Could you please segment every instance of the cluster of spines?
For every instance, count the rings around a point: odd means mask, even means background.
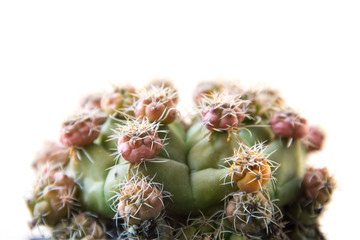
[[[269,118],[275,114],[273,113],[281,112],[285,107],[285,103],[283,99],[280,95],[278,91],[271,89],[262,89],[258,90],[249,90],[244,92],[243,98],[248,100],[250,102],[248,108],[248,114],[252,117],[250,118],[258,122],[259,122]]]
[[[124,87],[114,86],[112,91],[107,93],[100,97],[100,100],[98,100],[98,109],[108,114],[109,115],[116,115],[120,114],[122,115],[124,114],[132,116],[134,114],[132,110],[132,106],[136,101],[135,88],[131,87]]]
[[[134,104],[134,112],[136,118],[145,118],[151,122],[159,122],[163,124],[169,124],[173,122],[177,118],[178,114],[176,107],[177,97],[177,93],[174,89],[170,87],[160,86],[151,86],[140,91],[136,95],[138,100]]]
[[[200,99],[200,103],[199,108],[201,112],[201,117],[204,124],[207,129],[214,132],[236,132],[240,124],[244,121],[247,116],[246,114],[246,110],[248,103],[247,101],[242,99],[236,95],[231,94],[228,92],[223,91],[219,92],[212,92],[207,95],[203,95]]]
[[[115,191],[115,195],[112,200],[113,210],[116,212],[115,219],[122,219],[126,225],[130,225],[137,224],[143,221],[151,219],[158,218],[161,214],[165,206],[164,207],[163,199],[164,197],[162,188],[163,188],[161,184],[155,183],[145,177],[139,177],[138,173],[131,178],[123,182],[117,187],[118,191]]]
[[[230,195],[229,196],[226,201],[225,208],[226,217],[232,224],[234,229],[239,232],[243,235],[248,236],[255,238],[259,238],[264,230],[268,233],[268,227],[271,222],[273,222],[276,217],[276,215],[281,214],[279,209],[268,199],[260,192],[251,193],[241,192],[237,192]]]
[[[146,119],[139,120],[128,120],[123,124],[119,125],[114,131],[115,133],[111,138],[117,140],[117,148],[118,158],[121,157],[127,161],[131,163],[139,163],[150,159],[159,154],[164,147],[163,140],[159,138],[159,123],[154,122],[150,122]]]
[[[38,184],[35,188],[35,192],[33,197],[28,201],[28,207],[32,210],[33,218],[31,225],[34,226],[41,224],[53,225],[61,219],[70,216],[72,212],[76,210],[79,206],[77,195],[79,190],[74,180],[66,175],[62,171],[57,171],[39,179]]]
[[[114,187],[114,196],[108,201],[112,209],[115,213],[114,219],[121,232],[118,233],[120,239],[147,239],[152,235],[151,239],[159,238],[164,231],[172,231],[172,229],[166,222],[164,218],[164,213],[165,206],[163,200],[170,195],[164,190],[161,184],[154,182],[150,179],[141,175],[140,173],[135,172],[133,176],[129,179],[125,179],[118,185]]]
[[[89,240],[104,239],[111,237],[111,235],[105,231],[105,225],[99,221],[96,216],[89,213],[83,213],[74,213],[71,218],[63,219],[54,227],[52,234],[55,239],[85,239]]]
[[[73,116],[67,120],[63,122],[60,134],[60,141],[64,146],[71,147],[82,147],[91,143],[99,136],[101,128],[101,124],[106,120],[106,116],[103,115],[98,112],[95,111],[91,112],[84,112]]]

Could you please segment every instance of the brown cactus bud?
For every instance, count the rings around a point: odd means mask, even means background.
[[[307,170],[302,183],[302,186],[305,192],[305,195],[308,200],[315,201],[321,204],[323,204],[327,203],[330,199],[334,187],[334,183],[332,179],[329,175],[328,170],[325,168],[317,169],[309,168]]]

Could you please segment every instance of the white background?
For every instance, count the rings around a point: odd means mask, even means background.
[[[85,94],[106,89],[113,83],[131,83],[138,86],[156,77],[166,77],[172,80],[180,90],[183,101],[188,102],[194,84],[199,81],[220,78],[239,81],[245,86],[264,85],[278,88],[286,100],[313,124],[321,125],[327,131],[327,142],[322,152],[315,155],[311,161],[320,166],[327,165],[337,180],[337,190],[321,221],[322,227],[329,239],[349,239],[358,237],[358,224],[360,213],[358,205],[359,181],[359,112],[360,48],[360,8],[356,1],[221,1],[217,2],[181,1],[132,1],[131,5],[116,1],[15,1],[0,2],[0,53],[1,153],[0,182],[1,186],[0,203],[0,239],[24,239],[30,234],[26,224],[29,218],[24,202],[24,197],[29,192],[34,175],[30,166],[33,156],[44,140],[57,139],[60,123],[76,109],[79,98]]]

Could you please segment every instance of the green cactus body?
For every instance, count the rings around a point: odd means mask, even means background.
[[[209,133],[204,126],[204,124],[200,121],[196,121],[190,128],[186,133],[186,146],[188,151],[197,143],[200,141]]]
[[[249,146],[251,146],[259,142],[269,143],[270,142],[274,139],[274,136],[271,130],[267,125],[267,124],[261,122],[258,126],[251,124],[250,123],[250,127],[245,126],[246,129],[241,130],[238,135],[243,139],[244,139],[246,144]]]
[[[114,130],[119,122],[121,120],[111,116],[109,117],[108,117],[104,124],[102,126],[101,131],[98,138],[94,142],[102,146],[107,150],[112,152],[116,151],[117,145],[117,139],[113,137],[111,137],[115,135]]]
[[[158,156],[160,157],[172,159],[178,161],[182,163],[186,163],[186,148],[184,139],[185,135],[185,132],[177,122],[174,122],[168,125],[162,126],[161,126],[159,130],[159,137],[162,139],[167,139],[165,142],[166,146]]]
[[[237,234],[232,234],[230,238],[228,239],[231,240],[242,240],[245,238],[241,235]]]
[[[198,172],[190,173],[189,169],[186,165],[170,159],[156,159],[152,162],[146,163],[146,165],[141,165],[136,169],[137,173],[141,172],[144,176],[152,176],[154,181],[164,185],[164,191],[170,192],[171,196],[165,203],[167,206],[167,210],[169,213],[186,216],[192,211],[201,210],[205,210],[214,205],[219,204],[222,198],[234,190],[233,186],[219,184],[222,177],[227,174],[225,169],[206,169]],[[127,172],[129,167],[127,163],[123,165],[118,165],[111,169],[106,180],[105,187],[105,193],[106,199],[112,199],[119,181],[126,181]],[[181,184],[172,184],[177,182],[181,182]]]
[[[236,186],[229,184],[230,180],[226,177],[227,171],[224,159],[232,154],[233,150],[238,144],[238,138],[234,137],[227,141],[228,135],[224,133],[214,133],[209,137],[208,131],[198,124],[193,128],[200,128],[200,133],[191,135],[197,138],[197,142],[189,151],[187,157],[187,164],[185,164],[185,144],[177,127],[170,125],[160,128],[167,131],[167,137],[171,140],[159,156],[166,158],[155,158],[152,162],[143,163],[135,171],[149,177],[155,181],[164,185],[164,191],[171,193],[171,199],[166,200],[167,210],[170,214],[187,216],[190,212],[199,210],[203,211],[220,204],[222,199],[227,195],[236,190]],[[129,166],[125,160],[120,158],[119,164],[114,166],[115,160],[105,148],[109,149],[109,141],[100,141],[104,147],[94,144],[86,146],[84,150],[79,151],[81,160],[71,160],[67,172],[71,176],[78,179],[83,190],[82,194],[83,204],[86,208],[104,216],[113,217],[114,213],[109,207],[109,203],[114,196],[115,188],[119,185],[119,181],[125,181]],[[266,152],[271,153],[271,158],[282,166],[275,173],[277,181],[276,188],[273,188],[273,182],[268,183],[271,195],[275,199],[280,199],[277,204],[281,206],[287,204],[297,197],[298,192],[295,186],[299,185],[305,170],[304,163],[305,151],[299,142],[293,142],[289,148],[285,147],[285,142],[279,139],[274,139],[269,145]],[[248,142],[255,143],[258,139],[269,140],[271,136],[268,128],[259,128],[250,135],[245,129],[240,132],[241,142],[251,146]],[[101,138],[115,134],[109,127],[119,123],[112,118],[110,126],[105,123]],[[168,156],[177,156],[177,160],[168,159]],[[196,140],[190,140],[188,135],[187,142],[196,142]]]
[[[295,240],[323,240],[325,239],[324,236],[323,237],[321,233],[319,233],[318,226],[314,225],[315,226],[304,227],[306,226],[298,226],[298,228],[294,229],[290,237]]]
[[[287,143],[283,140],[279,139],[275,139],[275,140],[271,142],[266,150],[268,153],[272,153],[270,158],[281,166],[275,171],[274,175],[276,179],[276,185],[270,182],[267,185],[270,190],[271,199],[275,200],[277,205],[283,206],[291,202],[299,196],[300,192],[298,189],[305,173],[305,162],[306,152],[304,147],[300,141],[294,141],[289,147],[285,147]]]
[[[187,157],[187,161],[189,168],[193,171],[197,171],[209,168],[218,168],[224,165],[224,158],[231,156],[233,152],[233,148],[237,145],[236,139],[232,138],[228,143],[227,141],[228,135],[225,133],[214,133],[209,138],[205,136],[190,149]]]
[[[85,120],[78,129],[75,120],[70,131],[63,129],[61,141],[68,145],[61,147],[54,145],[33,165],[40,177],[32,198],[27,203],[33,217],[33,225],[44,224],[52,228],[54,237],[92,238],[88,235],[122,239],[215,239],[238,240],[255,238],[268,239],[306,239],[315,239],[321,235],[317,224],[320,211],[328,201],[333,188],[333,184],[325,169],[307,171],[305,161],[308,153],[319,149],[323,138],[319,135],[307,136],[308,130],[306,120],[283,108],[281,99],[273,91],[253,92],[238,95],[242,90],[222,86],[213,93],[196,98],[197,109],[201,111],[201,116],[194,117],[192,123],[186,125],[183,119],[175,120],[179,115],[176,109],[177,98],[176,91],[163,86],[159,88],[153,86],[142,92],[125,88],[120,95],[118,88],[102,101],[108,115],[106,121],[102,111],[90,127]],[[129,99],[125,113],[117,109],[124,101],[124,95]],[[56,186],[62,186],[64,194],[57,196]],[[67,184],[73,187],[71,192],[65,192]],[[98,104],[90,102],[86,106],[92,106],[94,110]],[[318,175],[316,181],[311,178],[313,173]],[[106,234],[105,225],[112,234]],[[92,119],[88,115],[81,119]],[[85,224],[78,224],[79,219]],[[64,202],[56,202],[57,198]]]
[[[106,202],[104,196],[104,187],[105,179],[108,173],[109,169],[114,163],[114,157],[110,155],[110,153],[102,147],[95,144],[91,144],[78,151],[79,157],[71,159],[67,169],[66,168],[66,173],[70,176],[77,180],[82,189],[81,194],[81,202],[85,208],[101,215],[108,216],[113,213]]]

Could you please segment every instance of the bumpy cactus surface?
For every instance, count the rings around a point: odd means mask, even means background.
[[[53,238],[92,239],[324,239],[318,227],[318,219],[324,206],[329,202],[334,186],[334,181],[325,168],[315,170],[306,163],[307,154],[321,149],[324,139],[324,132],[315,127],[309,127],[307,121],[289,107],[276,91],[268,89],[256,90],[245,90],[233,85],[229,86],[217,83],[201,83],[194,93],[194,115],[182,116],[177,108],[178,98],[177,92],[169,82],[157,82],[141,89],[126,87],[115,87],[112,92],[88,96],[81,103],[79,112],[62,124],[59,141],[47,144],[36,158],[33,165],[38,177],[32,197],[28,199],[28,205],[33,218],[31,222],[32,227],[43,225],[51,230]]]

